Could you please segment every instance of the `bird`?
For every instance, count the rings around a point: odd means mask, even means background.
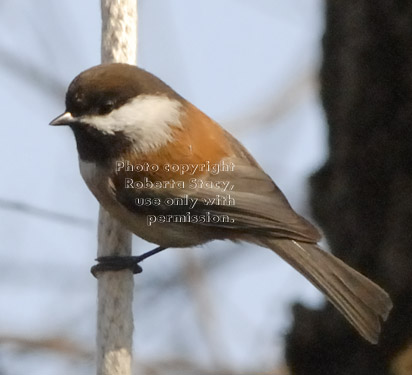
[[[227,240],[248,242],[272,250],[304,276],[321,291],[362,337],[374,344],[378,342],[382,322],[387,319],[392,306],[390,296],[379,286],[318,245],[322,235],[316,227],[294,211],[281,191],[242,144],[224,128],[154,75],[134,65],[119,63],[105,63],[90,68],[80,73],[70,84],[66,93],[64,113],[50,122],[52,126],[68,125],[73,131],[78,151],[80,172],[87,186],[104,209],[132,233],[159,247],[134,260],[138,262],[167,248],[184,248],[202,245],[213,240]],[[115,270],[131,267],[128,262],[118,257],[101,258],[101,270]],[[134,272],[141,272],[136,264]]]

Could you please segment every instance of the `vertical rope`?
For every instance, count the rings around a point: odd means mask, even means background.
[[[132,351],[133,319],[132,307],[134,282],[132,271],[126,270],[115,272],[105,272],[99,274],[98,285],[97,349],[97,375],[131,375]],[[114,62],[121,62],[136,64],[137,48],[137,0],[101,0],[102,26],[101,58],[103,63]],[[98,230],[98,257],[113,255],[131,255],[131,233],[127,231],[102,208],[100,208]]]
[[[102,62],[120,62],[132,64],[136,64],[137,50],[137,0],[101,0],[102,18],[102,41],[101,50]]]

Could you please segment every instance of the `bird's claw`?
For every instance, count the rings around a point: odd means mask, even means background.
[[[97,258],[96,260],[98,263],[91,268],[91,272],[96,279],[99,272],[111,271],[131,270],[133,274],[137,274],[143,271],[139,263],[148,258],[166,249],[166,247],[160,246],[139,256],[105,256]]]
[[[96,259],[96,261],[99,263],[91,267],[91,272],[96,279],[99,272],[116,271],[129,270],[133,272],[133,274],[137,274],[143,271],[141,267],[138,263],[143,260],[138,256],[104,256]]]

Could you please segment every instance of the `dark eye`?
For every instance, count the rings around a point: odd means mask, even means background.
[[[100,107],[100,114],[105,114],[110,113],[113,109],[115,104],[113,100],[106,100]]]

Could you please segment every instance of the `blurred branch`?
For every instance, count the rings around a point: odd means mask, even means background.
[[[162,273],[149,281],[144,287],[147,292],[145,295],[148,300],[153,298],[153,295],[157,295],[161,289],[164,292],[168,292],[177,287],[181,287],[182,278],[181,275],[185,272],[183,267],[178,267],[175,272]],[[218,253],[206,256],[202,263],[203,268],[208,272],[216,270],[220,267],[224,267],[228,261],[238,261],[245,257],[250,256],[253,252],[239,251],[239,246],[235,244],[230,248]],[[186,251],[195,251],[195,249],[178,249],[186,253],[181,256],[187,256]],[[150,304],[142,303],[146,306],[150,306]]]
[[[74,216],[45,209],[41,208],[25,203],[17,201],[7,200],[0,197],[0,209],[15,211],[49,220],[62,222],[62,223],[81,227],[86,228],[91,228],[94,223],[94,220]]]
[[[252,369],[250,370],[230,370],[232,369],[222,370],[208,369],[190,361],[178,358],[163,361],[143,362],[141,369],[144,371],[140,371],[146,375],[289,375],[289,373],[285,367],[282,367],[267,371],[261,371]]]
[[[185,283],[190,291],[196,310],[196,314],[202,334],[212,360],[213,365],[220,369],[224,369],[226,365],[224,358],[226,352],[222,345],[223,341],[219,334],[213,300],[206,283],[205,267],[195,253],[191,251],[181,257],[184,263],[183,270],[183,274],[185,279]]]
[[[216,370],[203,367],[191,361],[180,358],[171,358],[167,360],[159,361],[146,361],[139,357],[139,363],[136,363],[136,367],[141,371],[138,372],[147,375],[252,375],[288,375],[289,373],[286,368],[282,367],[268,371],[250,370],[245,371],[239,370]],[[83,360],[92,360],[95,355],[92,350],[81,347],[70,341],[60,337],[50,338],[29,338],[7,335],[0,335],[0,345],[14,345],[18,347],[18,350],[28,350],[31,354],[34,350],[41,351],[46,351],[66,356]]]
[[[75,357],[83,359],[92,359],[94,355],[92,352],[80,347],[76,344],[62,338],[42,338],[32,339],[24,337],[13,336],[9,335],[0,335],[0,345],[10,344],[15,345],[26,350],[42,350],[55,352],[63,355]]]
[[[30,59],[25,59],[13,55],[8,51],[0,47],[0,65],[20,79],[29,83],[41,90],[45,91],[48,94],[54,99],[59,100],[64,95],[66,88],[64,84],[59,80],[51,76],[49,72],[39,67],[32,64]]]
[[[289,85],[285,84],[285,88],[274,96],[267,99],[260,105],[254,105],[252,111],[244,113],[237,118],[230,120],[224,122],[225,127],[235,130],[237,134],[251,129],[255,130],[271,125],[291,110],[295,108],[298,102],[309,93],[317,90],[318,80],[315,67],[311,66],[299,73],[295,79],[290,81]]]

